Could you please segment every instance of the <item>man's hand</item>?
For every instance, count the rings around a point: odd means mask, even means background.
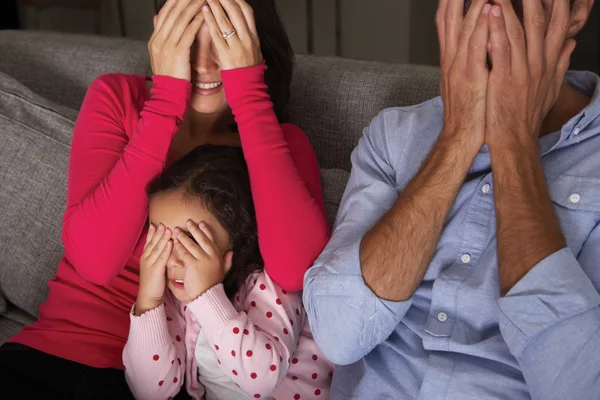
[[[191,221],[188,221],[187,226],[193,238],[193,239],[188,236],[179,229],[175,230],[175,250],[184,263],[185,270],[184,277],[184,283],[185,291],[191,301],[196,299],[209,289],[216,285],[223,282],[225,276],[231,267],[233,254],[230,250],[223,256],[216,243],[209,227],[203,222],[197,225]]]
[[[501,294],[505,294],[533,268],[544,259],[566,246],[549,196],[538,144],[542,123],[558,96],[575,42],[567,39],[570,15],[569,0],[553,0],[549,25],[541,0],[524,1],[524,30],[509,0],[497,0],[490,14],[491,55],[493,64],[489,81],[487,107],[486,140],[490,150],[495,189],[495,202],[497,221],[499,280]]]
[[[364,235],[360,248],[361,271],[366,285],[379,297],[387,300],[402,301],[409,300],[421,283],[431,261],[445,221],[477,153],[484,143],[485,133],[486,93],[488,82],[486,59],[489,33],[488,18],[490,7],[485,0],[476,0],[463,20],[464,0],[441,0],[437,18],[443,64],[442,95],[444,103],[444,127],[439,139],[415,178],[407,185],[396,202],[377,224]]]
[[[524,25],[522,25],[513,8],[510,0],[497,0],[490,14],[490,32],[492,67],[490,74],[487,98],[486,142],[491,147],[524,144],[536,146],[542,123],[557,99],[576,41],[567,38],[570,20],[570,11],[569,0],[554,0],[552,4],[551,19],[547,22],[547,14],[541,0],[524,1]]]
[[[462,142],[462,147],[467,149],[476,154],[484,143],[486,123],[486,101],[489,72],[487,66],[487,46],[489,35],[488,17],[491,7],[486,0],[475,0],[463,21],[463,1],[441,0],[436,20],[440,42],[442,79],[441,80],[441,95],[444,106],[444,128],[443,135],[448,135]]]

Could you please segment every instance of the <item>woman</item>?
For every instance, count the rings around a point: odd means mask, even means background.
[[[0,381],[4,388],[15,388],[21,395],[42,393],[48,398],[117,398],[130,396],[124,377],[121,355],[129,330],[129,313],[138,293],[140,256],[143,252],[148,201],[145,188],[164,168],[199,145],[208,144],[241,146],[248,165],[257,217],[260,247],[268,274],[285,290],[300,290],[304,273],[325,244],[328,234],[316,157],[303,133],[292,125],[284,123],[293,63],[293,54],[272,0],[251,0],[252,8],[243,0],[158,0],[154,32],[149,44],[154,78],[116,74],[100,77],[90,86],[74,131],[70,161],[67,209],[64,217],[63,238],[65,255],[58,268],[56,278],[49,282],[49,298],[40,308],[40,319],[0,348]],[[141,310],[153,304],[136,304]]]

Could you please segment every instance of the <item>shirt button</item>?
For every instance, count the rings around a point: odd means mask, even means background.
[[[482,188],[482,190],[484,194],[488,194],[490,192],[491,188],[492,187],[488,184],[485,184]]]
[[[570,196],[570,201],[573,203],[579,203],[581,200],[581,196],[579,194],[575,193]]]
[[[441,312],[437,314],[437,318],[439,322],[446,322],[448,318],[447,314],[443,312]]]
[[[574,133],[575,136],[579,135],[581,131],[580,128],[576,128],[573,133]]]
[[[464,264],[468,264],[471,260],[471,256],[468,254],[463,254],[461,257],[461,262]]]

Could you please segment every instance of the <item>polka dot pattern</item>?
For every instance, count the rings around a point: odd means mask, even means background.
[[[233,328],[233,333],[237,335],[238,333],[239,335],[240,329],[238,327],[234,327],[236,328]]]
[[[255,373],[251,373],[250,377],[252,378],[250,379],[255,379],[257,378],[257,374]]]
[[[156,354],[153,356],[153,360],[156,361],[158,361],[160,357],[158,356],[160,355]]]
[[[253,354],[252,350],[248,350],[246,353],[247,358],[248,357],[252,357]]]

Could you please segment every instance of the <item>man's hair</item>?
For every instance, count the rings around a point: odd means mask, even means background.
[[[295,61],[294,52],[285,29],[278,13],[274,0],[245,0],[253,9],[262,54],[268,68],[264,75],[270,97],[276,114],[280,123],[289,122],[287,110],[290,94],[290,89]],[[164,5],[167,0],[155,0],[156,14]]]
[[[226,293],[231,300],[253,272],[263,270],[263,262],[259,249],[256,219],[248,172],[242,150],[236,147],[204,145],[197,148],[170,166],[148,186],[148,194],[150,198],[160,193],[182,190],[186,199],[201,204],[212,213],[230,235],[230,245],[233,252],[232,266],[223,283]]]

